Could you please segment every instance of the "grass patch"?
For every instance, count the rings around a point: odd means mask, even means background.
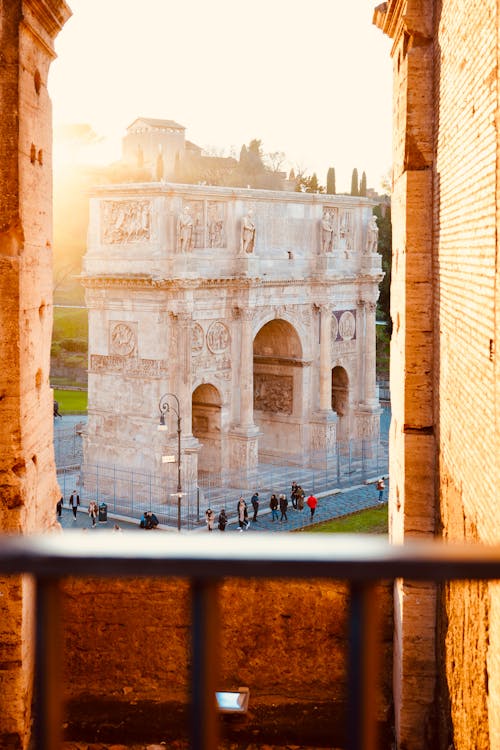
[[[309,533],[354,533],[377,534],[388,534],[388,508],[386,503],[382,506],[356,512],[347,516],[332,520],[309,527],[306,527],[302,530]]]
[[[88,395],[87,391],[71,391],[58,389],[54,391],[54,399],[59,403],[59,410],[62,415],[69,413],[78,414],[87,414],[87,401]]]

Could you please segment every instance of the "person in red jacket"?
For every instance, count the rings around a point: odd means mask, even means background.
[[[312,521],[314,516],[315,511],[318,503],[317,498],[313,495],[312,494],[307,498],[306,502],[308,506],[310,509],[310,521]]]

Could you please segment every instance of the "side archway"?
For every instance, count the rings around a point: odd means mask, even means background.
[[[336,413],[338,418],[337,429],[337,442],[346,442],[349,438],[350,399],[349,388],[349,377],[347,372],[342,366],[335,366],[332,370],[332,410]]]
[[[221,399],[219,391],[212,384],[202,384],[195,389],[192,398],[192,434],[201,442],[201,448],[198,457],[198,474],[219,472],[221,468],[222,441],[221,434]]]

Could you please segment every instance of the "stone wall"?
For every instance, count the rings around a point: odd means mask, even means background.
[[[53,55],[53,40],[69,15],[69,9],[62,0],[14,0],[0,5],[0,48],[2,52],[0,159],[0,347],[3,366],[0,373],[0,532],[28,533],[54,526],[54,504],[59,494],[55,474],[52,438],[52,395],[49,385],[49,358],[52,327],[52,234],[51,111],[47,88],[48,69]],[[33,601],[30,581],[19,579],[2,580],[0,585],[0,746],[22,748],[28,745],[31,707],[33,652]]]
[[[163,706],[163,738],[174,730],[172,715],[186,704],[190,662],[190,609],[188,584],[182,580],[142,580],[120,581],[102,579],[85,581],[69,580],[64,584],[65,660],[65,695],[67,702],[68,736],[76,739],[75,728],[84,714],[87,726],[97,727],[115,722],[117,716],[125,713],[130,731],[147,732],[143,711],[150,703]],[[250,688],[252,715],[265,705],[271,721],[293,720],[292,713],[299,710],[297,735],[293,744],[301,744],[300,725],[309,723],[300,711],[325,711],[328,715],[322,730],[333,739],[342,735],[345,718],[346,682],[348,587],[338,582],[228,580],[221,583],[221,633],[213,647],[219,655],[220,689]],[[381,655],[382,673],[379,692],[376,697],[377,715],[382,731],[387,732],[391,725],[392,621],[392,593],[390,584],[383,584],[378,595],[381,617]],[[332,725],[333,715],[339,719]]]
[[[394,39],[394,184],[393,209],[394,247],[391,306],[394,329],[391,356],[391,387],[393,422],[391,428],[391,538],[399,543],[411,536],[438,533],[448,540],[499,542],[499,528],[495,501],[498,491],[500,444],[499,438],[498,309],[498,0],[467,2],[460,0],[387,2],[375,11],[375,22]],[[396,586],[395,683],[396,722],[400,748],[449,747],[495,747],[499,733],[499,641],[497,585],[456,583],[445,588],[439,605],[436,631],[433,592],[401,582]],[[424,653],[431,654],[435,632],[439,632],[438,663],[442,668],[439,703],[434,704],[436,665]]]

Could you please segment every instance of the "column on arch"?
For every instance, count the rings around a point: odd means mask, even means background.
[[[240,309],[241,331],[240,383],[240,426],[244,428],[254,427],[253,392],[253,333],[252,329],[253,315],[253,311],[248,308]]]
[[[365,332],[364,371],[364,403],[369,406],[378,405],[376,394],[376,305],[374,302],[364,301],[365,319]]]
[[[192,384],[191,361],[191,340],[192,314],[189,312],[179,312],[174,315],[176,321],[177,361],[178,365],[177,372],[177,395],[181,406],[182,428],[182,433],[184,438],[192,436]]]
[[[332,407],[331,359],[331,333],[332,327],[331,323],[332,309],[331,305],[324,304],[320,306],[320,369],[319,375],[320,381],[320,411],[331,411]]]

